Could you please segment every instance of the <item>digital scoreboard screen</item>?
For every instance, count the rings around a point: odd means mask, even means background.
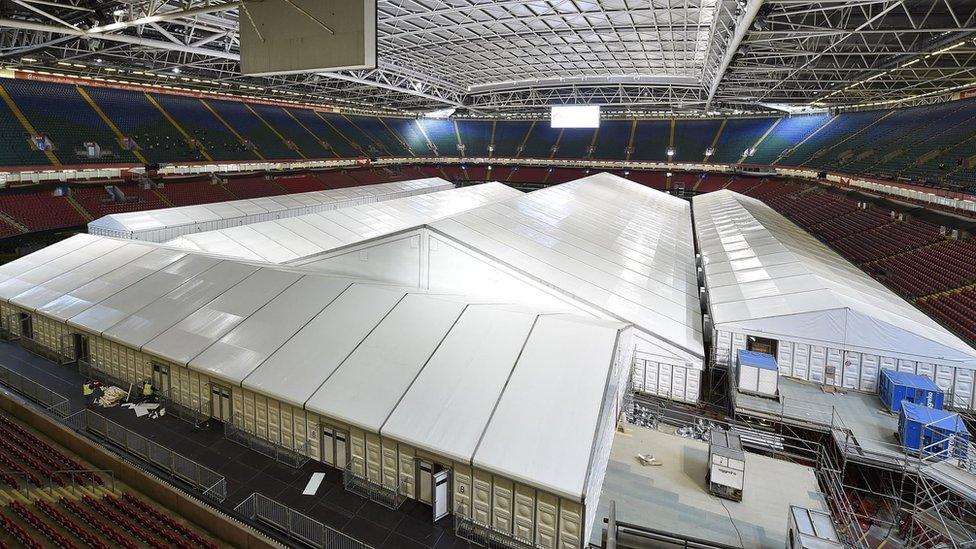
[[[598,128],[600,121],[600,106],[555,106],[551,108],[551,128]]]

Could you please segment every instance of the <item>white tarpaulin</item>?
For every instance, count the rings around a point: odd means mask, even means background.
[[[88,223],[89,234],[157,242],[163,242],[187,234],[249,224],[262,221],[291,217],[356,205],[376,202],[453,188],[452,184],[439,177],[292,194],[187,206],[111,214]]]
[[[451,252],[451,245],[469,249],[535,283],[600,312],[603,316],[634,324],[664,354],[677,363],[701,370],[703,358],[702,327],[689,202],[605,172],[525,194],[516,198],[481,207],[429,224],[433,239],[441,239],[445,244],[431,248],[431,287],[443,280],[453,288],[469,282],[466,292],[488,291],[493,282],[478,274],[479,268],[464,270],[464,256]],[[507,286],[498,286],[499,294],[508,294]]]
[[[477,207],[518,196],[523,193],[496,182],[482,184],[348,207],[295,217],[181,236],[166,243],[178,247],[249,260],[280,264],[299,261],[353,244],[418,226]]]

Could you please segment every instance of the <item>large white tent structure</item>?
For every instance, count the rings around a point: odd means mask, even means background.
[[[125,384],[149,379],[174,403],[221,420],[238,432],[346,470],[345,475],[383,490],[431,503],[434,508],[546,547],[583,547],[590,534],[622,394],[622,378],[631,362],[631,328],[623,322],[377,284],[197,254],[153,244],[79,234],[43,250],[0,267],[0,314],[7,329],[41,348],[89,363],[94,370]],[[448,491],[431,489],[446,474]]]
[[[716,362],[729,365],[738,349],[757,347],[774,352],[781,375],[862,391],[877,392],[880,369],[893,369],[925,375],[935,380],[951,398],[946,402],[957,408],[975,409],[973,386],[976,351],[940,325],[761,201],[725,189],[693,198],[696,232],[702,261]]]
[[[439,178],[427,178],[413,180],[283,195],[141,211],[111,214],[90,222],[87,229],[90,234],[156,242],[163,242],[183,235],[244,225],[264,221],[282,219],[341,208],[450,189],[454,186],[449,182]]]
[[[346,207],[305,215],[185,235],[167,242],[168,245],[231,257],[277,264],[287,264],[320,257],[347,254],[345,248],[372,239],[412,228],[477,207],[519,196],[521,192],[496,181],[483,184]],[[401,266],[388,264],[390,274],[398,272]],[[369,261],[370,257],[363,258],[356,256],[355,261]],[[388,276],[386,280],[398,281]]]
[[[611,174],[601,173],[475,208],[393,235],[367,241],[340,253],[292,262],[293,266],[461,294],[530,303],[622,321],[635,326],[635,387],[652,394],[697,403],[704,358],[690,203]]]

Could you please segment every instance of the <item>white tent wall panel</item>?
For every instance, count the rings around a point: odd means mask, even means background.
[[[660,397],[694,404],[699,400],[701,370],[645,359],[635,358],[632,372],[634,389],[641,392]]]
[[[976,410],[974,398],[974,372],[969,369],[947,365],[905,360],[894,357],[826,347],[782,339],[777,339],[777,358],[780,375],[817,383],[870,393],[878,393],[881,369],[889,369],[926,376],[934,381],[948,396],[948,405],[954,408]],[[725,365],[722,357],[730,356],[734,357],[739,349],[745,349],[748,335],[763,335],[736,333],[717,329],[713,335],[716,346],[716,362]],[[648,388],[656,380],[660,388],[674,383],[667,372],[658,373],[654,368],[641,369],[639,360],[635,360],[634,383],[636,389],[650,392]],[[828,367],[834,367],[834,376],[828,375]],[[640,381],[641,374],[646,371],[642,389]]]
[[[421,242],[424,237],[422,229],[390,236],[381,240],[362,244],[324,255],[312,262],[301,262],[301,268],[344,276],[356,277],[419,288],[424,286],[421,274],[423,252]]]
[[[433,231],[425,230],[427,238],[421,242],[425,248],[426,265],[424,270],[427,274],[426,287],[430,289],[475,296],[495,298],[503,298],[510,301],[566,310],[569,306],[579,311],[584,309],[577,305],[571,305],[567,299],[540,285],[526,279],[517,273],[480,254]]]

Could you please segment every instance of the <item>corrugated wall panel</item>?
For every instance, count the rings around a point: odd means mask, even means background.
[[[396,441],[388,440],[382,440],[382,484],[391,488],[399,485],[399,463],[397,445]]]
[[[867,354],[862,354],[861,359],[861,369],[860,390],[870,392],[877,392],[880,373],[880,369],[881,361],[879,355]]]
[[[967,370],[960,368],[956,368],[954,388],[951,403],[953,407],[973,409],[974,405],[973,399],[974,395],[973,387],[974,383],[974,372],[971,370]]]
[[[350,429],[349,434],[349,439],[352,471],[360,475],[366,475],[366,447],[365,434],[360,429]]]
[[[472,470],[470,466],[462,464],[456,464],[454,471],[454,484],[453,488],[454,492],[453,499],[455,505],[455,509],[469,516],[472,516],[472,501],[473,485]]]
[[[280,435],[281,445],[286,448],[297,448],[296,439],[294,435],[293,408],[289,405],[282,403],[278,404],[280,419]]]
[[[558,498],[554,495],[543,492],[539,492],[537,496],[536,517],[536,532],[535,543],[540,546],[546,548],[555,548],[557,543],[558,511]]]
[[[378,436],[369,433],[365,433],[367,478],[373,482],[382,483],[383,479],[382,471],[383,467],[383,460],[381,442]]]
[[[529,540],[534,539],[535,514],[536,503],[535,500],[536,491],[530,487],[519,484],[515,484],[514,495],[514,507],[513,511],[514,521],[514,535],[522,539]]]
[[[495,476],[493,480],[492,507],[492,525],[497,530],[509,534],[513,533],[514,484],[510,481],[501,477]]]
[[[415,477],[416,469],[414,449],[404,444],[398,444],[398,470],[399,472],[398,483],[403,485],[402,489],[404,494],[411,498],[416,498],[416,488]],[[455,494],[455,502],[457,496]]]
[[[491,488],[492,480],[490,474],[475,468],[473,482],[473,493],[472,512],[474,520],[483,524],[490,524],[491,512]]]
[[[267,408],[268,440],[275,444],[281,445],[281,430],[282,432],[280,409],[277,401],[269,398],[265,398]]]
[[[254,399],[255,413],[255,434],[259,437],[268,440],[269,438],[268,423],[268,416],[267,399],[262,395],[252,394]]]
[[[842,387],[850,389],[860,389],[860,375],[861,357],[860,353],[849,351],[844,352],[842,380]]]
[[[580,549],[582,545],[583,528],[582,524],[583,508],[579,503],[572,502],[565,499],[560,499],[559,524],[559,542],[558,547],[561,549]]]
[[[319,453],[318,429],[310,429],[307,427],[306,414],[302,408],[295,407],[291,407],[293,424],[292,430],[295,448],[299,449],[303,454],[318,459]]]

